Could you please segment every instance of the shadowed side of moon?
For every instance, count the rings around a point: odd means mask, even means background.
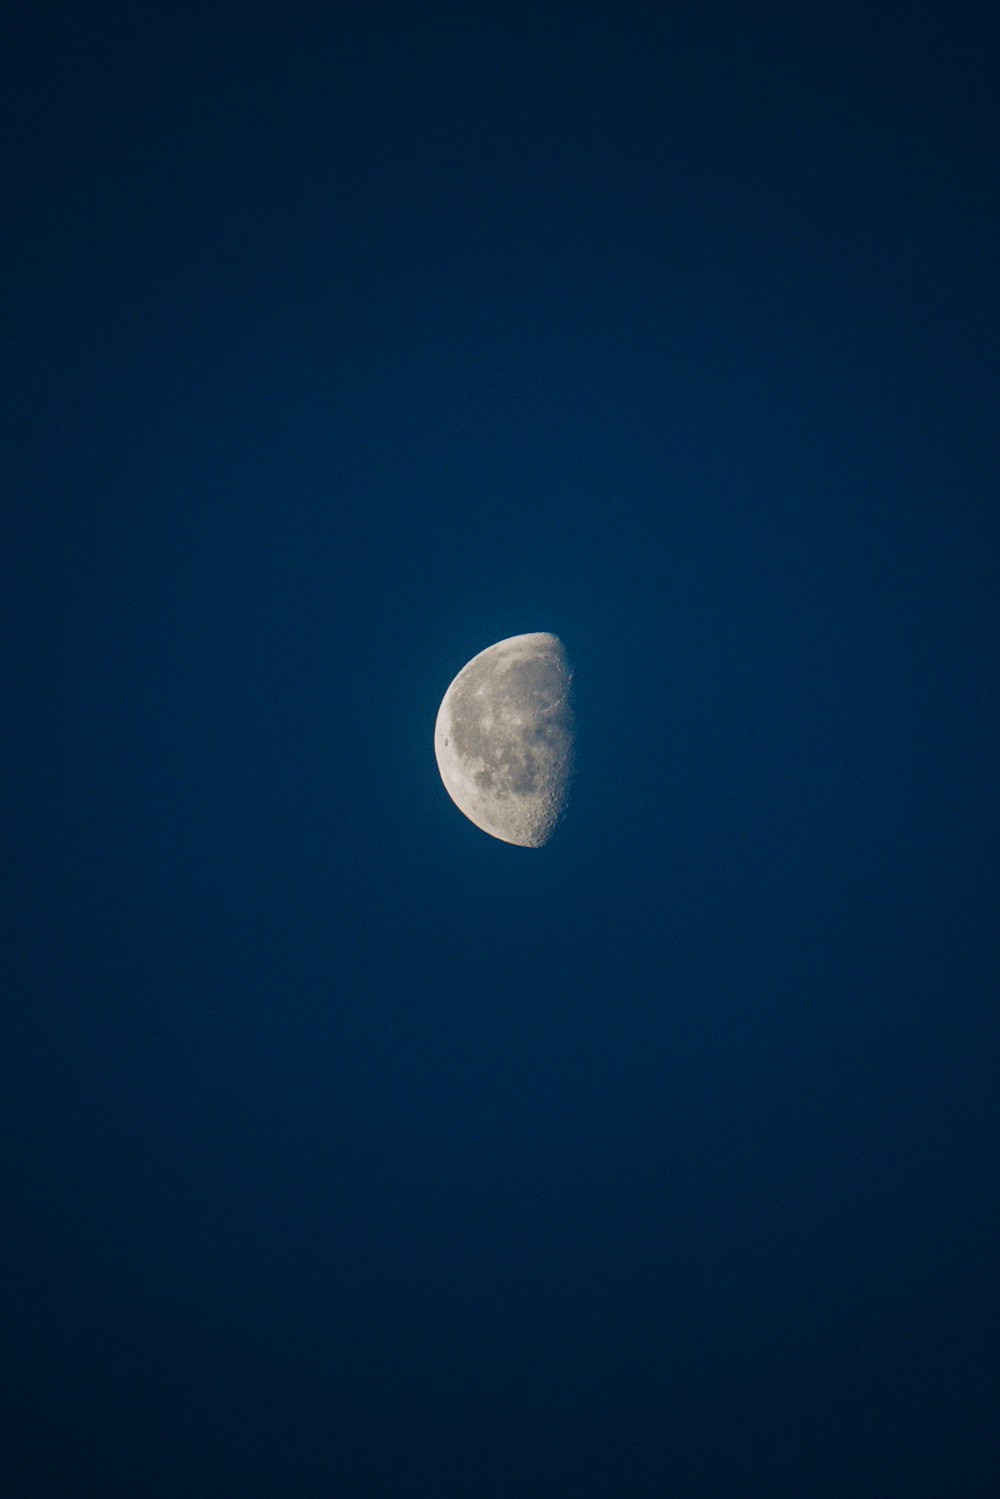
[[[574,745],[574,725],[570,697],[571,674],[564,649],[556,635],[534,632],[505,639],[475,656],[452,681],[439,709],[435,731],[435,754],[444,785],[455,804],[477,826],[504,842],[538,848],[547,841],[564,808],[572,772]]]

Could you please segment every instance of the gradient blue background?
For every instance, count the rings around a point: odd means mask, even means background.
[[[518,4],[243,7],[18,5],[4,43],[6,324],[0,600],[4,646],[3,902],[6,1492],[20,1496],[677,1499],[997,1494],[998,1372],[998,503],[997,23],[991,8]],[[448,682],[470,656],[505,635],[543,629],[560,633],[575,663],[580,768],[568,819],[540,853],[491,841],[452,808],[432,760],[433,717]]]

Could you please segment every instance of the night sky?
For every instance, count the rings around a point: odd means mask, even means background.
[[[3,39],[2,782],[3,1416],[0,1487],[15,1499],[887,1499],[992,1499],[1000,1490],[1000,920],[998,754],[1000,298],[996,20],[992,7],[473,3],[119,7],[17,3]],[[566,819],[541,851],[508,846],[477,830],[448,800],[432,755],[436,708],[464,662],[503,636],[557,632],[573,661],[579,766]]]

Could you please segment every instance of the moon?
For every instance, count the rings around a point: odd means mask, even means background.
[[[562,643],[555,635],[542,632],[513,636],[488,647],[472,658],[453,680],[443,698],[436,720],[434,742],[436,759],[445,788],[458,808],[479,828],[504,842],[532,848],[544,846],[564,809],[572,773],[574,753],[574,721],[570,698],[571,672]]]

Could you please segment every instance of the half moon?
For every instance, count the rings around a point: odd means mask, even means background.
[[[570,697],[571,673],[562,642],[550,633],[530,633],[507,638],[477,654],[455,677],[444,696],[435,722],[435,753],[442,780],[452,800],[475,825],[500,840],[525,847],[539,847],[546,843],[566,804],[574,754],[574,723]]]

